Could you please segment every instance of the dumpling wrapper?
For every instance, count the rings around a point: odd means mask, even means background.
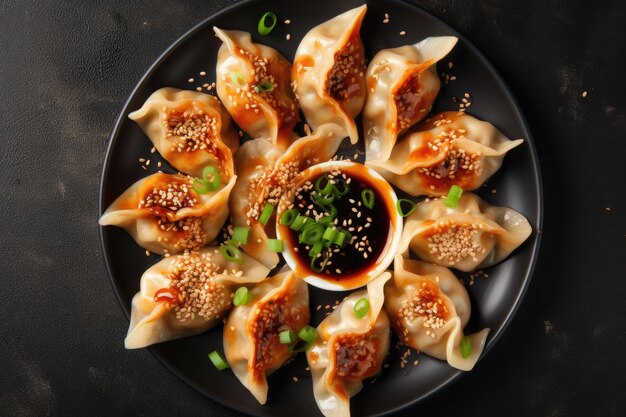
[[[119,196],[107,209],[100,219],[99,224],[103,226],[112,225],[124,228],[141,247],[158,254],[172,254],[188,249],[201,247],[214,240],[220,231],[229,214],[228,199],[238,177],[232,176],[229,182],[216,191],[200,195],[192,188],[193,178],[177,174],[155,173],[136,182]],[[151,197],[171,192],[178,196],[178,204],[168,199],[166,206],[150,203],[149,201],[158,201]],[[190,200],[196,201],[190,206]]]
[[[389,349],[390,339],[390,326],[389,319],[383,308],[384,299],[383,290],[385,283],[392,277],[388,271],[368,283],[366,290],[353,292],[327,317],[318,326],[318,338],[307,352],[307,359],[313,379],[313,389],[316,402],[323,415],[327,417],[350,417],[350,398],[358,393],[363,388],[363,380],[377,375],[381,371],[384,358]],[[370,307],[367,315],[362,318],[356,318],[354,309],[355,303],[362,298],[368,298]],[[359,360],[354,360],[355,355]]]
[[[289,351],[288,345],[280,343],[279,332],[290,329],[296,333],[309,322],[309,304],[308,285],[302,280],[298,279],[292,271],[285,271],[256,285],[251,291],[251,301],[244,305],[238,306],[232,309],[224,326],[224,335],[223,340],[226,359],[236,376],[261,404],[266,404],[268,389],[267,376],[284,364],[294,354]]]
[[[463,112],[443,112],[432,117],[419,127],[417,131],[408,134],[395,144],[389,159],[384,161],[372,161],[365,164],[377,171],[388,181],[407,193],[412,195],[445,196],[453,184],[469,191],[477,189],[500,168],[507,152],[522,143],[524,139],[510,140],[490,123],[479,120]]]
[[[491,206],[472,193],[462,194],[455,209],[445,206],[443,197],[419,203],[414,211],[405,221],[399,252],[407,247],[421,259],[429,262],[467,272],[491,266],[505,259],[531,235],[532,228],[524,216],[511,208]]]
[[[143,130],[152,142],[159,153],[177,170],[195,177],[201,177],[203,168],[207,166],[212,166],[218,169],[223,181],[229,181],[234,174],[233,155],[239,147],[239,138],[234,128],[230,117],[218,99],[208,94],[166,87],[155,91],[146,101],[141,108],[129,115]]]
[[[458,39],[452,36],[430,37],[418,43],[380,51],[374,57],[367,68],[366,83],[369,90],[363,114],[366,161],[385,161],[389,158],[398,137],[420,121],[426,118],[439,91],[441,83],[436,70],[436,63],[448,54],[455,45]]]
[[[293,186],[295,177],[303,170],[313,165],[330,160],[335,154],[345,135],[344,129],[335,124],[324,124],[309,135],[298,139],[283,153],[268,140],[258,139],[244,143],[236,155],[236,168],[239,178],[231,194],[230,200],[231,214],[233,226],[250,227],[248,242],[242,246],[245,252],[271,269],[279,262],[278,255],[268,249],[267,240],[275,237],[275,215],[264,225],[257,221],[266,203],[274,205],[276,214],[278,204],[282,195],[290,191]]]
[[[130,325],[125,342],[126,349],[140,348],[166,341],[199,334],[217,325],[231,308],[233,292],[240,286],[259,282],[267,276],[270,270],[244,253],[242,263],[228,262],[221,254],[218,246],[209,246],[198,250],[165,258],[147,270],[141,277],[140,290],[133,298]]]
[[[385,308],[401,341],[411,347],[428,355],[447,362],[455,368],[465,371],[472,369],[482,353],[489,330],[488,328],[468,336],[471,343],[471,352],[465,359],[461,353],[460,344],[464,336],[463,330],[470,318],[471,308],[469,297],[464,285],[447,268],[408,258],[398,253],[394,263],[394,277],[385,288]]]
[[[286,149],[296,137],[292,131],[298,120],[299,108],[290,84],[291,64],[276,50],[268,46],[252,42],[250,32],[224,30],[214,27],[215,34],[225,43],[219,48],[216,69],[216,91],[223,104],[239,127],[253,138],[270,138],[273,144],[281,150]],[[270,84],[272,91],[266,91]]]
[[[354,120],[363,108],[367,91],[365,85],[365,54],[359,31],[368,6],[364,5],[341,14],[311,29],[303,38],[295,54],[291,77],[298,100],[309,125],[314,129],[326,123],[335,123],[343,127],[354,145],[358,142],[358,131]]]

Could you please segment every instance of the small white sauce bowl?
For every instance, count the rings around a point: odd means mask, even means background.
[[[292,192],[283,195],[279,204],[276,219],[277,237],[285,243],[283,256],[290,268],[301,278],[311,285],[328,291],[346,291],[362,287],[385,271],[393,261],[399,246],[403,225],[403,219],[397,211],[396,207],[398,199],[393,189],[385,179],[375,171],[359,163],[344,161],[328,161],[311,167],[303,171],[295,178]],[[338,169],[349,176],[359,177],[374,186],[383,199],[390,218],[390,228],[385,245],[378,259],[374,262],[370,262],[374,267],[360,271],[358,275],[354,275],[344,280],[340,277],[337,281],[337,275],[331,274],[317,274],[307,266],[303,266],[291,244],[291,231],[289,226],[281,225],[280,220],[285,210],[293,201],[295,197],[295,191],[306,182]]]

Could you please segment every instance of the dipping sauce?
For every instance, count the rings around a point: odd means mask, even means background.
[[[328,171],[321,171],[310,177],[295,190],[293,201],[282,210],[283,214],[288,209],[298,215],[306,219],[303,227],[296,231],[293,226],[279,225],[286,250],[290,252],[296,263],[295,271],[299,276],[312,275],[337,283],[346,288],[367,284],[368,273],[376,268],[389,250],[394,225],[392,221],[392,212],[395,208],[387,190],[381,189],[380,180],[374,180],[363,165],[353,163],[348,170],[338,166]],[[316,241],[318,247],[316,251],[312,238],[305,231],[306,227],[313,228],[315,224],[322,225],[316,228],[325,232],[329,229],[335,231],[334,236],[339,242],[332,243],[324,238]],[[343,238],[337,238],[337,234],[343,234]],[[332,193],[327,191],[333,187]],[[319,241],[323,243],[321,250]]]

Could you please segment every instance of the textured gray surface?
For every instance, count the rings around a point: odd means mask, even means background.
[[[0,2],[0,165],[4,181],[0,181],[2,237],[0,247],[2,269],[0,315],[0,411],[7,416],[86,415],[184,415],[235,416],[233,412],[205,398],[169,373],[148,351],[125,351],[122,342],[128,324],[114,297],[102,260],[97,225],[97,195],[102,160],[112,126],[122,105],[141,75],[166,47],[189,28],[231,1],[124,1],[69,3],[56,0],[42,4],[32,1]],[[590,2],[556,1],[499,2],[495,1],[413,1],[453,25],[479,47],[500,71],[520,103],[533,132],[542,163],[546,200],[545,227],[540,261],[526,299],[505,336],[475,370],[437,396],[402,414],[454,415],[624,415],[626,402],[616,389],[626,384],[624,353],[626,282],[626,199],[624,195],[626,111],[623,100],[626,83],[622,74],[626,54],[625,7],[622,1]]]

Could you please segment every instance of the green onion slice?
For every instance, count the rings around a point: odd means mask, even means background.
[[[213,166],[206,166],[202,172],[202,179],[210,184],[211,190],[212,192],[220,188],[222,184],[221,177],[217,168]]]
[[[406,199],[398,199],[396,206],[398,212],[402,217],[406,217],[408,216],[414,212],[417,206],[416,205],[413,201]],[[404,205],[405,207],[402,206]]]
[[[334,229],[331,227],[327,227],[323,234],[322,238],[327,241],[334,242],[335,237],[337,234],[338,233],[336,229]]]
[[[354,312],[356,317],[360,319],[366,316],[369,310],[370,306],[369,302],[367,298],[361,298],[355,303],[354,308]]]
[[[278,239],[268,239],[268,247],[270,251],[278,253],[282,253],[284,250],[284,245],[282,240]]]
[[[313,259],[314,259],[320,254],[322,249],[323,249],[323,244],[322,242],[318,242],[313,245],[313,246],[309,251],[309,257]]]
[[[210,191],[210,187],[209,183],[201,179],[197,178],[195,178],[192,184],[192,188],[199,194],[205,194],[209,192]]]
[[[259,217],[259,221],[261,224],[266,225],[270,218],[273,212],[275,207],[272,205],[268,203],[266,203]]]
[[[258,23],[258,31],[260,35],[268,35],[274,28],[277,22],[277,17],[275,13],[271,12],[266,12],[261,18]]]
[[[317,205],[321,207],[321,208],[325,208],[327,207],[334,202],[335,198],[335,195],[331,193],[332,194],[314,194],[313,197]]]
[[[362,191],[361,196],[363,203],[366,208],[371,209],[374,207],[375,201],[375,195],[373,190],[368,188],[367,188]]]
[[[316,222],[324,227],[333,226],[334,224],[334,218],[330,216],[325,216]]]
[[[333,243],[334,244],[338,246],[342,247],[345,245],[346,241],[346,233],[345,233],[341,231],[337,231],[336,235],[334,236]]]
[[[216,368],[221,371],[229,368],[229,366],[225,359],[222,357],[221,353],[216,350],[208,354],[208,356],[211,361]]]
[[[231,74],[231,80],[236,84],[240,86],[242,86],[246,84],[246,79],[244,75],[242,73],[238,72],[235,72]]]
[[[233,298],[233,303],[236,307],[237,306],[245,305],[251,301],[252,295],[249,290],[245,287],[239,287],[235,292]]]
[[[299,242],[304,243],[308,245],[312,245],[318,242],[322,239],[324,232],[324,227],[317,223],[310,223],[305,225],[301,232],[299,236]]]
[[[461,356],[464,358],[469,358],[472,353],[472,341],[468,336],[464,336],[461,340],[461,346],[460,344],[461,352]]]
[[[279,340],[281,344],[292,344],[296,342],[296,335],[293,331],[289,329],[290,330],[286,330],[279,333]]]
[[[254,88],[255,92],[259,93],[259,94],[273,91],[274,90],[274,86],[271,82],[263,81],[255,86]]]
[[[220,252],[225,259],[230,262],[233,262],[241,264],[243,263],[243,255],[240,249],[236,246],[236,242],[228,241],[227,243],[220,245]]]
[[[445,206],[451,208],[456,208],[458,204],[459,200],[463,193],[463,189],[460,187],[456,185],[452,185],[444,202]]]
[[[232,240],[238,242],[243,245],[245,245],[248,241],[249,233],[251,228],[238,226],[236,228],[235,226],[233,233]]]
[[[350,191],[350,187],[345,181],[341,180],[336,180],[336,182],[333,186],[333,192],[337,197],[341,197],[345,195]],[[339,183],[343,183],[343,184],[342,188],[338,187]]]
[[[295,209],[291,209],[285,212],[284,212],[282,216],[281,215],[280,223],[281,225],[290,226],[299,214],[297,210]]]
[[[311,343],[315,341],[317,339],[318,335],[318,331],[313,327],[307,325],[302,328],[298,333],[298,337],[302,340],[306,342]]]
[[[314,187],[318,194],[325,195],[332,193],[333,191],[333,185],[330,181],[330,180],[326,174],[325,174],[317,178],[317,179],[314,184]]]
[[[324,207],[327,212],[329,213],[328,216],[329,217],[334,220],[336,217],[338,213],[338,210],[334,205],[330,204],[328,206]],[[329,210],[331,211],[328,211]]]
[[[304,216],[298,214],[296,218],[293,221],[290,226],[291,229],[297,232],[301,230],[305,224],[306,223],[310,220],[308,217]]]

